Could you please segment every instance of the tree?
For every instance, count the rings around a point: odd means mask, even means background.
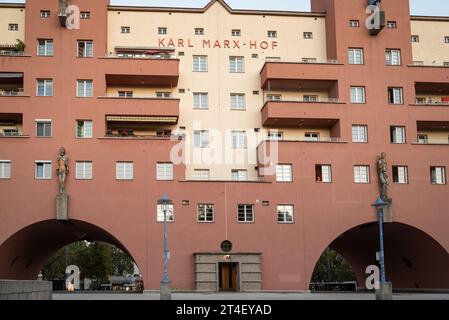
[[[320,258],[316,265],[312,278],[312,282],[318,283],[323,282],[335,282],[356,281],[356,278],[353,272],[351,266],[347,262],[342,255],[341,255],[336,251],[330,248],[327,248]]]

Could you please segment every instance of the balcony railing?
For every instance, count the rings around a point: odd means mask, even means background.
[[[305,58],[301,59],[303,60],[296,61],[288,60],[284,60],[281,58],[269,58],[269,57],[265,59],[265,62],[274,62],[297,63],[316,64],[339,64],[339,61],[335,59],[325,59]]]
[[[24,95],[23,88],[20,88],[16,89],[0,89],[0,96],[22,96]]]
[[[238,179],[233,179],[229,177],[221,177],[199,178],[193,177],[185,180],[187,182],[227,182],[244,183],[265,182],[265,178],[263,177],[249,177]]]
[[[106,54],[105,57],[107,58],[128,59],[139,59],[158,60],[163,60],[178,59],[178,56],[174,55],[160,55],[140,54],[120,54],[114,53],[116,54]]]
[[[419,105],[426,105],[443,106],[449,106],[449,101],[430,101],[416,100],[416,104]]]
[[[313,98],[309,99],[299,98],[282,98],[278,99],[267,99],[266,103],[267,102],[290,102],[309,103],[340,103],[340,102],[339,98]]]
[[[270,138],[265,141],[269,142],[298,142],[319,143],[342,143],[346,142],[344,141],[339,137],[324,137],[314,138],[298,137],[300,138],[291,139],[293,138],[287,139],[282,139]]]
[[[418,141],[414,144],[427,145],[449,145],[449,141],[447,140],[430,140],[428,141]]]
[[[0,50],[0,56],[24,56],[24,51],[7,50]]]
[[[117,93],[107,93],[101,98],[109,98],[128,99],[166,99],[168,100],[173,99],[177,99],[176,97],[170,96],[159,96],[147,94],[133,94],[132,96],[128,96],[120,95]]]
[[[156,135],[152,134],[144,135],[130,135],[112,134],[109,133],[105,134],[104,138],[111,138],[127,140],[170,140],[175,141],[184,139],[184,135]]]
[[[422,66],[426,67],[430,66],[437,67],[449,67],[449,63],[445,62],[432,62],[432,63],[421,61],[413,61],[411,65],[414,66]]]

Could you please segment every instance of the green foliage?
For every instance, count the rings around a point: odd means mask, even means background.
[[[356,278],[350,266],[344,258],[344,257],[334,250],[327,248],[320,258],[315,268],[312,278],[312,282],[318,283],[325,282],[336,282],[355,281]]]
[[[26,46],[24,42],[22,40],[18,39],[16,39],[17,43],[15,45],[14,50],[20,52],[26,51],[25,50]]]

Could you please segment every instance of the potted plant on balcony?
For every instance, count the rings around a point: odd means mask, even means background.
[[[15,45],[13,50],[16,52],[24,52],[26,47],[26,45],[22,40],[18,39],[16,39],[17,43]]]

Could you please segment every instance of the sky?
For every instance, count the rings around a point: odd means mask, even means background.
[[[284,0],[280,1],[272,0],[227,0],[227,3],[232,7],[238,9],[254,9],[277,10],[310,11],[310,0]],[[411,11],[411,15],[449,16],[449,0],[410,0]],[[208,2],[208,0],[111,0],[111,4],[118,5],[160,6],[171,7],[204,7]],[[26,1],[22,0],[0,0],[0,3],[7,3],[11,2],[16,3],[22,3]]]

